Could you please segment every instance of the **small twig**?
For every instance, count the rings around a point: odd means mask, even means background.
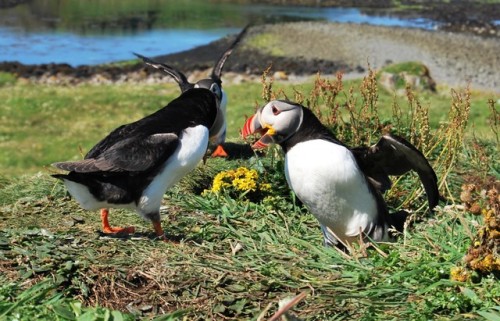
[[[259,315],[257,319],[257,321],[261,321],[264,320],[265,315],[267,312],[271,307],[273,303],[271,301]]]
[[[354,250],[350,244],[343,241],[339,238],[337,236],[327,225],[326,228],[330,234],[331,233],[337,240],[337,241],[341,243],[345,248],[349,250],[349,253],[353,253]],[[352,259],[353,257],[349,255],[342,250],[337,247],[334,248],[346,258],[348,259]]]
[[[301,292],[300,294],[296,296],[286,304],[277,311],[268,321],[276,321],[280,317],[303,299],[306,297],[307,293],[305,292]]]
[[[373,243],[371,242],[367,243],[378,252],[382,257],[387,258],[388,256],[388,254],[383,251],[377,246]]]

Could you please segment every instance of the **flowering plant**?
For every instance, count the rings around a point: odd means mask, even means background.
[[[497,181],[486,186],[481,186],[477,184],[466,184],[462,186],[462,190],[460,198],[464,203],[464,208],[471,213],[477,215],[482,215],[483,219],[483,223],[474,239],[463,260],[465,264],[465,268],[460,266],[453,267],[450,274],[452,279],[463,282],[470,279],[471,271],[476,271],[482,274],[494,273],[498,274],[500,271],[500,225],[500,182]]]
[[[217,194],[224,193],[240,198],[247,197],[251,199],[255,199],[264,192],[265,193],[271,191],[271,184],[264,181],[257,171],[257,170],[244,167],[240,167],[238,168],[220,172],[214,177],[211,189],[203,191],[205,195],[209,193]]]

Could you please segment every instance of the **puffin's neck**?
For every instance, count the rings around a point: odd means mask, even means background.
[[[337,140],[328,128],[326,128],[312,112],[312,111],[307,108],[303,107],[303,120],[301,124],[297,130],[288,138],[280,144],[286,154],[292,147],[299,143],[311,140],[317,139],[321,139],[333,142],[344,146],[344,144]]]

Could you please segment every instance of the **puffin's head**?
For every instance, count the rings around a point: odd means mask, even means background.
[[[222,83],[221,76],[223,67],[226,61],[236,46],[244,36],[249,26],[247,25],[238,35],[236,38],[216,62],[209,78],[202,79],[194,83],[189,82],[185,74],[171,66],[151,60],[151,59],[135,53],[134,54],[143,60],[148,65],[169,74],[179,85],[182,93],[194,88],[204,88],[209,90],[215,95],[217,102],[217,116],[210,130],[210,139],[217,144],[223,143],[225,139],[226,125],[225,119],[227,100],[226,95],[222,89]]]
[[[260,108],[254,115],[248,118],[242,130],[242,134],[243,138],[255,133],[261,133],[261,138],[251,147],[256,148],[263,148],[272,143],[282,143],[295,133],[299,128],[302,123],[303,117],[303,107],[299,104],[288,101],[280,100],[269,101],[265,106]]]
[[[226,100],[225,94],[222,88],[222,82],[220,78],[218,77],[212,77],[210,78],[202,79],[196,82],[193,86],[193,88],[204,88],[209,90],[215,95],[217,99],[219,104],[219,108],[225,110],[226,104],[227,98]]]
[[[242,38],[246,32],[249,26],[246,26],[238,35],[236,38],[216,62],[209,78],[202,79],[194,83],[190,83],[185,75],[180,71],[171,66],[162,63],[156,62],[151,59],[136,53],[134,53],[137,57],[141,58],[143,62],[152,67],[163,71],[171,76],[179,85],[182,92],[186,91],[193,88],[202,88],[209,89],[217,98],[219,107],[225,114],[226,106],[226,98],[222,89],[222,83],[221,76],[223,67],[226,61]]]
[[[199,81],[194,84],[194,88],[205,88],[211,91],[215,95],[217,102],[217,114],[215,120],[213,124],[209,130],[210,142],[215,145],[221,144],[225,141],[226,123],[225,118],[226,112],[227,98],[225,93],[222,88],[221,83],[220,77],[213,74],[211,78],[203,79]]]

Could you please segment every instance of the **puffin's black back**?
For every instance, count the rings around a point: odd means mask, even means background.
[[[296,105],[302,107],[303,113],[303,118],[302,123],[297,131],[286,140],[280,144],[286,154],[289,150],[296,144],[310,140],[316,139],[320,139],[332,142],[340,145],[345,146],[342,142],[338,141],[327,127],[325,127],[313,113],[311,110],[298,104],[291,102],[287,101],[287,103]]]
[[[210,90],[202,88],[197,88],[188,90],[172,101],[166,106],[154,113],[135,122],[120,126],[98,143],[86,154],[85,159],[90,158],[95,158],[118,141],[126,137],[137,136],[141,136],[145,137],[153,134],[166,133],[173,133],[177,135],[185,128],[201,125],[210,128],[215,120],[217,113],[217,108],[216,97]]]
[[[218,109],[215,95],[209,89],[190,89],[158,111],[135,122],[118,127],[91,149],[84,159],[96,158],[116,144],[125,139],[135,138],[139,140],[155,134],[166,134],[171,133],[179,136],[181,131],[186,128],[201,125],[210,128],[215,121]],[[164,158],[159,159],[145,171],[126,171],[114,172],[110,171],[82,172],[71,171],[67,174],[51,175],[56,178],[70,180],[85,185],[98,200],[116,204],[126,204],[132,202],[137,202],[144,188],[148,186],[162,167],[167,158],[177,149],[177,142],[172,142],[163,151]]]

